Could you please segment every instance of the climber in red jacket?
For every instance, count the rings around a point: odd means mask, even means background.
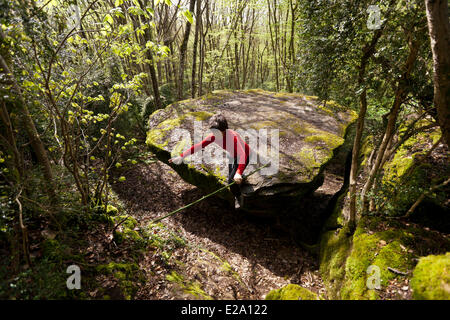
[[[237,183],[231,186],[230,185],[230,190],[234,195],[236,199],[235,204],[236,209],[240,208],[242,204],[243,198],[241,194],[239,185],[242,183],[242,175],[249,161],[250,149],[247,143],[242,139],[238,133],[228,128],[228,124],[226,118],[221,114],[216,114],[210,120],[210,129],[213,129],[214,133],[208,136],[202,141],[194,145],[182,153],[177,157],[169,159],[169,163],[182,164],[183,158],[205,148],[208,145],[214,142],[227,151],[230,156],[228,184],[234,181]]]

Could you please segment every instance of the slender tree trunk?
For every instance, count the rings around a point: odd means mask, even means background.
[[[7,110],[5,101],[1,101],[0,117],[5,126],[8,144],[8,146],[14,154],[14,164],[16,167],[19,174],[20,180],[23,176],[23,171],[24,167],[23,162],[23,158],[17,147],[16,141],[14,133],[14,129],[10,118],[8,110]]]
[[[16,90],[18,98],[17,105],[20,111],[20,117],[33,149],[36,154],[38,161],[41,166],[46,183],[47,193],[52,203],[56,203],[55,188],[53,174],[49,158],[35,126],[22,93],[21,89],[13,77],[11,77],[14,89]],[[9,68],[4,58],[0,54],[0,66],[4,74],[11,75],[13,74]],[[3,35],[1,35],[3,40]]]
[[[350,202],[349,207],[350,211],[348,224],[350,233],[354,231],[356,227],[356,190],[359,161],[361,142],[364,126],[365,116],[367,108],[366,90],[365,87],[359,97],[360,101],[360,109],[357,122],[356,135],[355,135],[352,153],[352,160],[350,174],[349,190]],[[376,45],[382,33],[383,29],[379,29],[374,35],[370,44],[367,44],[363,50],[363,54],[359,68],[358,83],[359,86],[363,86],[367,63],[374,53]]]
[[[278,92],[280,87],[279,83],[279,79],[278,62],[276,43],[276,38],[274,41],[274,32],[276,37],[276,8],[274,5],[274,11],[272,15],[272,11],[270,3],[270,0],[267,0],[269,12],[269,26],[272,49],[274,56],[275,71],[276,85],[276,89]],[[274,30],[272,30],[272,20],[274,23]]]
[[[414,63],[416,61],[418,50],[418,44],[414,40],[410,44],[410,51],[404,67],[405,71],[403,72],[402,76],[397,85],[394,102],[389,115],[385,133],[379,148],[374,165],[371,169],[361,194],[361,198],[364,214],[368,208],[367,198],[367,194],[370,190],[372,188],[375,177],[381,167],[381,162],[384,156],[384,154],[393,136],[395,125],[400,108],[408,92],[406,87],[409,76]]]
[[[150,63],[144,67],[146,67],[150,76],[152,89],[154,98],[155,106],[157,109],[161,109],[162,105],[160,96],[158,78],[155,66],[153,55],[150,49],[146,51],[146,56]],[[140,37],[136,32],[135,35],[136,41],[141,45],[145,46],[147,41],[152,41],[151,26],[145,29],[144,37]],[[139,27],[140,23],[139,19],[133,15],[130,15],[131,22],[135,28]]]
[[[356,194],[357,178],[358,172],[361,141],[364,128],[365,115],[367,110],[367,92],[365,87],[359,97],[360,101],[360,109],[357,122],[356,134],[354,140],[352,152],[352,159],[350,172],[349,191],[350,202],[349,207],[349,217],[348,224],[350,233],[353,233],[356,227]],[[365,45],[359,68],[358,81],[358,85],[361,86],[364,84],[364,80],[367,64],[375,52],[377,44],[382,34],[385,27],[384,23],[381,28],[376,31],[373,36],[371,41]],[[389,16],[391,11],[389,10],[386,16],[386,21]],[[391,0],[389,7],[393,4],[393,0]]]
[[[183,87],[184,79],[184,74],[186,59],[186,55],[189,37],[190,36],[191,24],[188,20],[186,23],[185,31],[182,43],[180,49],[179,62],[178,85],[177,92],[177,96],[178,100],[182,100],[183,96],[183,92],[184,86]],[[196,0],[190,0],[189,10],[190,12],[194,12]]]
[[[199,35],[200,31],[201,21],[201,1],[199,0],[197,2],[196,8],[196,12],[195,16],[196,20],[196,24],[194,40],[193,49],[192,71],[192,77],[191,96],[193,98],[195,98],[196,94],[196,80],[197,58],[197,51]]]
[[[291,30],[289,46],[289,52],[291,65],[291,69],[289,75],[289,83],[288,90],[289,92],[293,92],[293,71],[292,69],[295,65],[295,33],[296,17],[296,13],[298,6],[298,1],[294,6],[292,0],[289,1],[291,12]]]
[[[163,107],[162,104],[160,96],[158,81],[158,79],[154,65],[154,63],[153,56],[150,51],[147,51],[147,54],[148,58],[151,62],[148,67],[149,67],[149,71],[151,79],[155,105],[156,109],[160,109]]]
[[[234,42],[234,62],[232,66],[229,66],[233,68],[234,72],[234,82],[233,87],[236,89],[240,89],[239,87],[240,79],[239,81],[240,66],[240,62],[238,50],[238,43],[237,32],[236,30],[233,32],[235,41]]]
[[[157,109],[161,109],[163,107],[162,104],[160,96],[159,87],[159,83],[157,74],[155,68],[155,64],[152,52],[151,50],[147,50],[147,57],[150,62],[148,65],[151,80],[152,84],[152,88],[154,97],[155,106]],[[150,25],[145,31],[145,42],[153,40],[152,33]]]

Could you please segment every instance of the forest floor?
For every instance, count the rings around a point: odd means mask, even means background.
[[[63,265],[78,264],[82,267],[84,295],[75,298],[114,299],[256,299],[264,299],[270,290],[278,289],[292,282],[319,294],[321,298],[328,299],[319,271],[318,258],[314,251],[299,245],[283,225],[270,220],[249,216],[235,210],[219,198],[209,198],[164,220],[158,225],[152,225],[151,221],[204,196],[202,191],[182,180],[171,167],[157,160],[149,153],[141,153],[138,164],[125,166],[114,171],[111,181],[114,197],[111,202],[119,207],[115,222],[118,232],[123,228],[117,224],[125,214],[137,219],[138,224],[133,230],[151,230],[152,235],[144,234],[148,240],[142,246],[133,241],[116,242],[111,225],[90,221],[87,226],[67,237],[70,242],[60,239]],[[294,214],[322,216],[329,208],[330,201],[343,185],[345,156],[341,155],[326,166],[324,182],[320,188],[304,198],[300,207],[295,210]],[[53,277],[57,273],[48,273],[46,267],[41,270],[36,266],[37,277],[45,276],[48,284],[44,291],[37,281],[36,288],[40,298],[66,297],[64,272],[61,277]],[[33,258],[45,257],[53,248],[40,244],[43,239],[55,239],[56,232],[48,232],[48,225],[43,225],[29,233],[32,242],[31,253]],[[429,240],[420,238],[423,249],[417,256],[440,253],[439,243],[448,243],[448,236],[437,231],[431,226],[423,228],[433,233]],[[392,280],[382,297],[386,299],[410,299],[411,295],[408,280],[403,278]],[[448,162],[448,158],[436,156],[433,164],[436,169]],[[3,293],[8,297],[18,297],[9,289]],[[436,150],[437,155],[448,155],[448,150]],[[9,279],[6,284],[16,285],[14,279]],[[124,176],[126,181],[118,182],[118,176]],[[0,258],[6,260],[6,252]],[[21,284],[28,288],[29,282]],[[0,263],[6,265],[7,261]]]
[[[138,164],[120,169],[115,172],[112,181],[117,181],[118,176],[124,176],[127,180],[120,182],[112,182],[112,188],[122,206],[120,212],[134,217],[138,223],[136,230],[150,228],[156,237],[166,240],[166,244],[176,238],[179,245],[165,245],[148,249],[136,259],[133,249],[122,244],[100,245],[107,237],[113,238],[109,230],[91,234],[88,238],[92,246],[92,263],[135,261],[143,274],[139,281],[133,281],[135,288],[134,299],[264,299],[270,290],[277,289],[291,283],[298,284],[318,294],[322,298],[327,299],[327,294],[320,275],[317,254],[294,241],[292,234],[274,220],[257,218],[241,213],[219,198],[211,197],[166,219],[157,227],[151,225],[151,221],[201,198],[204,194],[200,189],[183,181],[171,167],[157,160],[150,154],[145,154]],[[340,155],[325,168],[323,185],[304,199],[301,206],[295,214],[322,216],[329,208],[330,201],[343,185],[345,155]],[[91,292],[91,297],[99,298],[107,294],[111,299],[123,298],[118,280],[111,274],[102,274],[96,278],[102,289]],[[408,281],[391,281],[384,297],[388,299],[411,299]]]
[[[319,273],[317,256],[304,249],[294,242],[290,234],[271,221],[249,216],[235,210],[221,199],[212,197],[162,221],[164,227],[180,236],[186,243],[170,252],[171,264],[156,258],[155,252],[148,252],[139,263],[139,268],[146,271],[145,281],[140,285],[135,298],[140,299],[183,299],[202,298],[225,299],[263,299],[270,290],[279,288],[290,283],[298,284],[326,298],[326,293]],[[158,160],[147,164],[141,163],[120,172],[127,180],[112,185],[114,190],[130,215],[134,217],[143,229],[152,221],[205,195],[199,189],[185,182],[167,165]],[[324,184],[304,201],[304,214],[314,214],[325,209],[329,200],[342,187],[343,177],[343,167],[343,163],[327,168]],[[104,283],[111,283],[105,279]]]

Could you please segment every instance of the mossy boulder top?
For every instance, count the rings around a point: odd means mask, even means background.
[[[337,148],[343,144],[348,127],[356,120],[356,113],[328,100],[325,105],[315,97],[298,94],[269,92],[261,90],[229,91],[220,90],[199,98],[181,101],[153,113],[149,119],[149,129],[146,143],[161,161],[167,162],[169,158],[175,156],[212,132],[208,129],[208,119],[215,114],[221,112],[227,119],[229,128],[244,133],[246,141],[252,148],[251,139],[261,140],[260,129],[267,129],[267,143],[269,152],[261,158],[261,150],[252,150],[255,156],[251,160],[244,173],[246,175],[267,162],[278,163],[277,171],[272,164],[247,178],[245,184],[241,187],[244,197],[244,209],[255,212],[266,213],[272,211],[278,211],[280,206],[286,205],[286,201],[301,199],[301,195],[314,190],[321,185],[323,178],[321,174],[325,166],[332,158]],[[212,192],[216,188],[226,184],[228,166],[226,162],[212,164],[198,161],[185,162],[181,165],[171,165],[184,180],[199,187],[208,192]],[[219,146],[213,143],[205,148],[205,152],[217,154],[226,152]],[[185,129],[194,139],[183,137],[174,140],[174,134],[177,129]],[[278,147],[271,144],[271,138],[277,135],[271,129],[278,130]],[[228,191],[219,194],[227,199],[233,199]],[[195,121],[201,121],[201,126],[194,129]],[[194,137],[194,131],[201,132],[201,137]]]

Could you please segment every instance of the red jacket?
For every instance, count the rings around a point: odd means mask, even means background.
[[[208,136],[202,141],[194,145],[189,149],[180,154],[181,157],[185,157],[198,151],[205,147],[213,142],[215,142],[228,152],[232,158],[238,158],[238,167],[237,171],[241,176],[245,169],[250,150],[249,146],[245,142],[238,133],[228,128],[223,136],[222,134],[223,139],[219,137],[217,142],[216,137],[212,134]]]

